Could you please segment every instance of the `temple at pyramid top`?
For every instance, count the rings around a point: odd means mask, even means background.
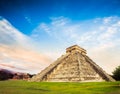
[[[69,47],[66,49],[66,53],[78,52],[85,55],[86,54],[87,54],[86,50],[77,45],[72,45],[74,46]]]

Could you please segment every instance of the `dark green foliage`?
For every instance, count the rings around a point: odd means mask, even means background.
[[[113,78],[118,81],[120,81],[120,66],[118,66],[113,72]]]
[[[7,80],[12,78],[13,76],[13,74],[9,72],[4,70],[0,70],[0,80]]]

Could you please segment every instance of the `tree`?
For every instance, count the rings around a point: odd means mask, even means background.
[[[118,66],[113,72],[113,78],[118,81],[120,81],[120,66]]]

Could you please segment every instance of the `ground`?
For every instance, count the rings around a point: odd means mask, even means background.
[[[30,82],[19,80],[12,80],[8,81],[0,81],[0,94],[120,94],[120,82],[88,82],[82,83],[64,82],[60,83],[56,82]]]

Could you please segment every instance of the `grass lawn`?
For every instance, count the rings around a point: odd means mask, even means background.
[[[19,80],[13,80],[9,81],[0,81],[0,94],[120,94],[120,82],[91,82],[81,83],[65,82],[60,83],[56,82],[30,82]]]

